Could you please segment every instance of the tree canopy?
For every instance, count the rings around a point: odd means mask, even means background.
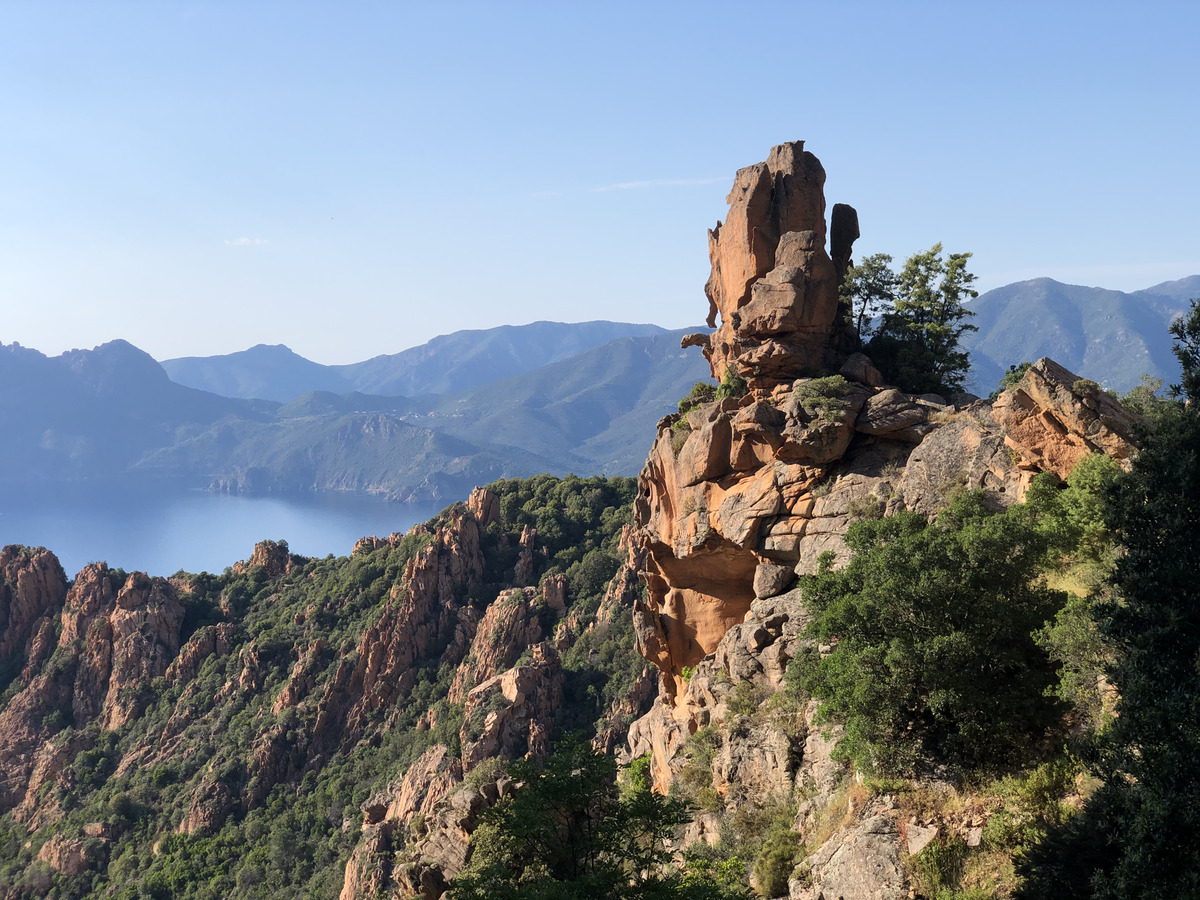
[[[452,900],[564,900],[582,897],[654,900],[735,900],[744,896],[699,873],[666,867],[671,855],[664,842],[690,817],[685,803],[652,792],[645,763],[632,767],[623,789],[617,789],[615,761],[577,737],[565,740],[544,762],[518,760],[508,768],[517,787],[481,816],[481,822],[472,836],[470,862],[454,881]]]
[[[880,321],[866,349],[888,381],[914,393],[961,391],[969,365],[968,355],[959,345],[964,332],[977,330],[965,320],[973,314],[962,303],[979,295],[971,286],[977,278],[966,269],[971,253],[955,253],[944,256],[941,242],[926,251],[909,257],[899,275],[890,269],[891,257],[885,254],[873,254],[849,269],[841,287],[842,298],[850,310],[859,340],[865,339],[876,316]]]
[[[1057,704],[1044,695],[1054,680],[1049,661],[1032,636],[1062,606],[1065,596],[1040,584],[1038,576],[1048,543],[1024,506],[993,514],[980,493],[963,493],[932,523],[912,511],[852,525],[845,536],[853,555],[843,570],[826,567],[803,581],[804,597],[815,613],[811,634],[836,648],[824,658],[802,662],[804,686],[822,702],[821,717],[842,722],[846,732],[837,752],[854,759],[863,769],[888,774],[911,774],[922,760],[944,761],[972,767],[1010,759],[1054,718]]]

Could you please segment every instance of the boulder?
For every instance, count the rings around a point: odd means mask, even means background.
[[[1048,358],[1042,358],[1033,364],[1018,383],[1001,394],[991,410],[996,421],[1005,428],[1005,443],[1018,455],[1023,468],[1050,471],[1065,481],[1080,459],[1095,452],[1102,452],[1127,465],[1136,448],[1135,433],[1141,418],[1124,409],[1117,400],[1093,382],[1086,381]]]

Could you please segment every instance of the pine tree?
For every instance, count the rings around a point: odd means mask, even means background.
[[[977,278],[965,268],[971,253],[950,254],[943,259],[943,244],[937,243],[928,251],[910,256],[899,276],[893,309],[884,313],[880,328],[866,350],[888,380],[909,391],[949,393],[962,390],[969,363],[968,353],[959,346],[963,334],[978,329],[964,320],[973,314],[962,303],[979,295],[971,286]]]

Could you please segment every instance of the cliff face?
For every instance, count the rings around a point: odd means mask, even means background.
[[[833,254],[826,254],[822,166],[799,142],[773,148],[767,161],[737,172],[727,220],[708,234],[712,272],[707,285],[713,334],[686,337],[684,345],[701,346],[718,379],[730,369],[748,383],[744,396],[713,401],[663,419],[639,481],[635,517],[647,596],[634,607],[637,649],[660,672],[660,693],[651,711],[631,727],[628,758],[650,753],[656,787],[664,791],[681,778],[711,784],[715,797],[689,830],[687,841],[717,842],[720,828],[741,807],[804,800],[791,827],[808,841],[834,798],[840,768],[829,756],[832,739],[811,730],[813,710],[763,704],[783,687],[788,662],[800,651],[808,615],[794,585],[797,575],[814,572],[823,553],[842,563],[848,557],[843,537],[849,523],[906,509],[933,516],[961,489],[979,489],[997,507],[1018,502],[1037,471],[1065,477],[1083,456],[1100,451],[1124,463],[1133,453],[1134,418],[1110,397],[1047,358],[1039,361],[993,404],[970,395],[912,395],[886,385],[868,358],[853,350],[838,325],[837,283],[858,233],[857,215],[849,206],[835,208]],[[843,825],[811,859],[808,882],[793,885],[792,896],[903,897],[908,891],[900,864],[901,828],[894,811],[876,802],[856,809],[852,800]],[[708,757],[686,742],[703,729]]]
[[[105,564],[91,564],[79,573],[69,591],[60,565],[48,551],[7,547],[0,556],[7,561],[5,591],[9,599],[11,637],[22,633],[12,627],[22,621],[27,634],[24,666],[15,680],[18,689],[0,713],[0,733],[6,737],[0,759],[0,811],[12,810],[18,820],[32,825],[55,818],[54,804],[38,803],[41,790],[61,778],[64,766],[82,748],[73,733],[63,742],[46,741],[46,737],[69,723],[93,723],[105,730],[119,729],[139,714],[149,699],[147,688],[153,679],[164,674],[178,649],[183,610],[170,583],[137,572],[117,581]],[[36,620],[29,622],[31,611],[41,612]]]
[[[156,884],[168,874],[234,896],[265,878],[321,894],[439,897],[465,860],[476,817],[507,789],[500,762],[546,753],[556,732],[596,726],[599,747],[623,746],[629,723],[649,708],[654,679],[632,655],[631,606],[641,591],[635,573],[641,555],[625,522],[634,484],[629,480],[543,478],[485,488],[404,535],[363,538],[347,559],[308,560],[269,540],[222,575],[196,575],[167,580],[90,564],[70,582],[51,552],[17,547],[0,550],[0,689],[0,827],[23,838],[0,864],[0,898],[42,897],[57,886],[83,898],[114,884]],[[200,845],[228,859],[196,870],[191,852]],[[270,859],[252,853],[275,831],[274,844],[289,850]]]

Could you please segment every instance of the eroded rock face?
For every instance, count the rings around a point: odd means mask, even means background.
[[[826,236],[824,185],[825,173],[819,160],[798,141],[775,146],[764,162],[739,170],[727,199],[729,212],[709,233],[709,252],[712,270],[705,288],[710,304],[708,325],[717,332],[700,340],[715,378],[721,379],[728,368],[757,385],[769,385],[803,369],[821,370],[838,311],[837,270],[825,248]],[[838,250],[847,264],[857,230],[857,217],[848,206],[838,217]]]
[[[836,324],[838,279],[846,272],[859,223],[852,208],[838,208],[832,226],[833,260],[824,252],[823,169],[798,143],[774,149],[768,161],[740,171],[729,197],[730,216],[708,237],[713,270],[707,286],[713,335],[690,336],[684,344],[702,347],[718,379],[729,368],[748,382],[746,392],[663,418],[639,481],[634,520],[646,595],[634,604],[636,648],[660,673],[660,693],[647,713],[630,726],[625,761],[649,753],[655,788],[666,792],[674,782],[710,784],[709,809],[685,831],[684,843],[719,841],[721,819],[742,804],[799,803],[793,826],[805,842],[822,841],[790,888],[792,898],[900,898],[910,893],[903,866],[904,832],[896,811],[880,800],[856,808],[843,765],[831,756],[838,734],[813,727],[814,703],[798,712],[784,680],[788,665],[801,652],[822,652],[802,635],[809,617],[795,578],[815,572],[824,557],[839,566],[848,560],[845,532],[854,522],[909,510],[932,518],[963,490],[980,490],[995,509],[1019,502],[1036,473],[1047,470],[1065,479],[1083,456],[1102,451],[1123,462],[1133,455],[1136,420],[1105,394],[1049,360],[1041,360],[994,404],[969,395],[913,395],[890,385]],[[978,842],[978,816],[956,830]],[[697,761],[712,758],[708,773],[693,771]],[[826,839],[831,815],[843,823]],[[702,730],[704,753],[689,741]]]
[[[470,606],[463,606],[443,658],[453,660],[458,668],[449,695],[463,706],[463,724],[459,736],[462,753],[453,756],[444,745],[433,745],[399,779],[374,795],[363,805],[363,837],[346,867],[341,896],[346,899],[372,896],[440,898],[468,859],[470,838],[480,814],[513,788],[498,763],[520,757],[537,758],[545,754],[563,702],[564,674],[560,660],[582,628],[578,609],[568,610],[567,581],[560,573],[544,575],[538,588],[522,587],[502,592],[481,615]],[[619,547],[627,554],[625,565],[613,577],[589,628],[610,628],[615,618],[628,616],[641,591],[637,573],[644,564],[644,552],[632,527],[625,527]],[[628,723],[648,710],[657,686],[657,670],[647,666],[627,696],[615,700],[602,718],[593,744],[608,751],[626,743]],[[463,539],[499,511],[493,494],[478,489],[467,504],[465,515],[451,524],[452,531],[471,521],[457,541],[437,539],[432,546],[457,545],[460,553],[468,549]],[[529,528],[519,541],[520,558],[533,559],[536,534]],[[422,721],[422,727],[437,727],[431,710]],[[551,637],[541,623],[558,618]],[[423,565],[433,567],[433,555]]]
[[[78,730],[60,741],[45,741],[47,723],[74,724],[79,730],[93,721],[105,730],[117,729],[139,714],[147,699],[143,686],[164,673],[179,650],[179,633],[184,611],[173,586],[163,579],[133,572],[118,583],[105,563],[91,564],[79,573],[69,591],[59,562],[47,551],[10,547],[0,551],[0,570],[4,576],[0,592],[9,623],[1,641],[24,644],[25,664],[19,676],[20,688],[0,713],[0,733],[5,737],[0,754],[0,810],[13,810],[16,818],[32,828],[60,814],[53,802],[38,802],[45,786],[61,781],[67,766],[84,746]]]
[[[1005,442],[1019,457],[1021,467],[1031,470],[1050,471],[1065,480],[1079,460],[1094,452],[1104,453],[1125,464],[1134,452],[1134,433],[1139,419],[1121,406],[1112,396],[1047,358],[1042,358],[1032,365],[1017,385],[1004,392],[993,407],[993,416],[1006,429]]]
[[[56,557],[44,548],[33,549],[12,545],[0,549],[0,666],[7,666],[12,659],[23,650],[41,626],[49,622],[49,617],[61,607],[66,595],[66,577]]]

